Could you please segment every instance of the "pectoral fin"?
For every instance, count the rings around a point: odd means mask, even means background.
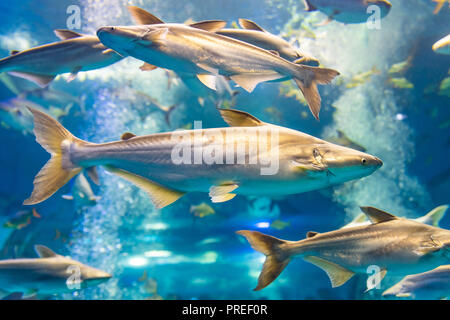
[[[160,209],[174,202],[186,193],[165,187],[149,180],[141,176],[131,173],[127,171],[110,166],[105,166],[105,169],[125,179],[146,191],[149,195],[153,203],[156,208]]]
[[[230,76],[230,78],[247,91],[252,92],[257,85],[261,82],[276,80],[283,78],[284,76],[278,73],[263,74],[253,73],[246,73],[242,74],[238,74]]]
[[[75,68],[74,68],[70,74],[67,80],[67,82],[69,82],[73,81],[76,77],[78,73],[82,68],[83,67],[79,66]]]
[[[307,256],[302,259],[315,265],[325,271],[329,277],[333,288],[338,287],[342,285],[348,281],[355,273],[351,271],[336,264],[315,256]]]
[[[204,85],[213,90],[216,90],[216,79],[217,79],[215,75],[207,74],[198,74],[197,77]]]
[[[224,202],[232,199],[237,195],[230,192],[234,191],[236,188],[240,187],[236,184],[232,183],[227,183],[217,186],[212,186],[210,189],[209,196],[211,197],[211,201],[214,203]]]
[[[26,79],[35,83],[41,87],[43,88],[47,86],[50,82],[54,80],[55,76],[53,75],[44,75],[25,72],[19,71],[9,71],[8,73],[14,76]]]
[[[94,166],[90,167],[87,170],[88,177],[97,185],[99,185],[100,184],[99,179],[98,173],[96,167]]]

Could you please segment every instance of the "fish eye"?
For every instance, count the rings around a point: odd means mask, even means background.
[[[362,158],[361,161],[362,165],[366,165],[367,163],[367,159],[366,158]]]

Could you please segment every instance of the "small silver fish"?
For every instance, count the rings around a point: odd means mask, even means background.
[[[0,60],[0,72],[7,72],[13,75],[27,79],[34,82],[42,87],[47,86],[57,75],[65,73],[71,73],[67,81],[72,81],[76,76],[78,72],[92,70],[108,66],[124,58],[112,50],[105,47],[96,36],[87,35],[83,35],[70,30],[57,29],[54,33],[62,40],[57,42],[36,47],[19,52],[13,51],[10,56]]]

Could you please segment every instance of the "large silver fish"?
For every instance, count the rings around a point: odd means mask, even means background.
[[[200,81],[209,87],[214,89],[217,75],[228,76],[240,86],[249,92],[253,91],[258,83],[268,81],[294,79],[303,93],[313,115],[318,119],[321,101],[316,84],[329,84],[339,73],[335,70],[308,66],[292,63],[271,52],[245,42],[208,31],[216,31],[222,27],[224,23],[214,22],[197,23],[194,27],[181,24],[164,24],[158,23],[146,25],[132,26],[102,27],[97,31],[97,35],[103,44],[123,55],[129,55],[155,66],[180,72],[197,74]]]
[[[425,299],[431,300],[442,299],[447,299],[450,295],[450,265],[444,265],[434,269],[420,274],[408,275],[395,285],[383,292],[384,297],[395,296],[400,298]]]
[[[27,79],[34,82],[42,87],[47,86],[57,75],[65,73],[71,73],[68,81],[73,80],[79,71],[86,71],[100,68],[108,66],[122,59],[122,57],[112,50],[105,47],[96,36],[86,35],[82,35],[70,30],[55,30],[55,34],[62,40],[60,41],[40,46],[19,52],[13,51],[10,56],[0,60],[0,72],[7,72],[13,75]]]
[[[275,280],[294,256],[298,256],[311,263],[323,269],[329,277],[333,287],[341,286],[346,282],[356,273],[367,273],[369,266],[376,266],[380,269],[379,274],[380,282],[387,273],[398,275],[404,275],[426,271],[450,262],[450,231],[403,218],[399,218],[391,214],[372,207],[361,207],[363,211],[373,223],[369,225],[346,228],[324,233],[308,232],[306,239],[298,241],[290,241],[278,239],[255,231],[237,231],[246,238],[254,249],[266,255],[266,259],[255,290],[261,290]]]
[[[265,123],[245,112],[228,109],[220,109],[221,116],[232,127],[207,129],[185,130],[141,136],[125,133],[120,141],[98,144],[83,141],[75,137],[55,120],[44,113],[30,109],[34,116],[34,132],[37,140],[52,156],[48,163],[43,167],[34,180],[34,189],[30,197],[23,203],[30,205],[44,201],[83,169],[92,171],[95,166],[103,166],[108,170],[132,182],[147,191],[156,207],[161,208],[175,201],[187,192],[209,192],[212,202],[222,202],[232,199],[236,194],[249,195],[265,195],[272,196],[299,193],[322,188],[370,175],[382,165],[382,161],[375,157],[359,151],[336,145],[294,130]]]
[[[380,18],[384,18],[389,12],[392,6],[390,2],[386,0],[310,0],[304,0],[305,8],[306,11],[312,11],[319,10],[328,16],[329,21],[334,20],[345,23],[366,23],[372,14],[367,12],[367,8],[372,5],[377,6],[380,10]]]
[[[0,295],[5,297],[8,293],[19,292],[25,293],[25,295],[44,294],[52,294],[68,292],[72,291],[77,284],[81,288],[97,285],[110,279],[111,275],[105,272],[83,264],[79,262],[57,254],[45,246],[36,245],[35,249],[40,258],[0,260]]]

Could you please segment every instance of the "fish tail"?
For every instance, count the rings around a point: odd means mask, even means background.
[[[287,252],[279,246],[286,243],[286,241],[270,236],[261,233],[256,231],[241,230],[236,233],[245,237],[254,249],[266,255],[266,259],[263,265],[263,267],[258,279],[258,285],[254,290],[256,291],[264,288],[274,281],[284,269],[290,261],[290,255],[285,253]]]
[[[319,121],[319,114],[321,106],[321,100],[320,95],[318,91],[317,84],[329,84],[339,73],[338,71],[331,69],[315,67],[308,66],[302,65],[295,65],[299,70],[299,77],[293,77],[296,83],[302,92],[314,117]]]
[[[79,139],[74,136],[57,121],[48,115],[35,109],[28,107],[34,118],[34,133],[37,141],[45,150],[51,154],[51,158],[39,172],[34,179],[34,188],[30,197],[24,201],[23,205],[31,205],[39,203],[47,199],[59,189],[66,184],[69,180],[80,172],[82,168],[73,164],[70,159],[69,151],[71,145],[75,142],[78,144],[89,144]]]

